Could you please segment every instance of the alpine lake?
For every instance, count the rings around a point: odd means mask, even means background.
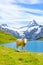
[[[26,43],[26,47],[25,45],[24,50],[31,52],[43,52],[43,41],[29,41]],[[17,49],[16,46],[16,42],[10,42],[12,43],[1,44],[1,46],[3,46],[11,48],[21,51],[22,51],[22,47],[20,47]]]

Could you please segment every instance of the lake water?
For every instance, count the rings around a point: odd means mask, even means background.
[[[43,41],[29,41],[28,43],[27,41],[25,48],[23,48],[27,51],[34,52],[43,52]],[[12,48],[17,49],[16,46],[16,42],[12,42],[14,43],[10,43],[2,44],[2,46],[6,46]],[[21,51],[22,49],[22,47],[19,47],[18,50]]]

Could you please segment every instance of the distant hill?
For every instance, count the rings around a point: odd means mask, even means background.
[[[5,32],[0,30],[0,43],[3,43],[12,42],[16,41],[17,38]]]
[[[43,37],[42,37],[37,40],[43,40]]]

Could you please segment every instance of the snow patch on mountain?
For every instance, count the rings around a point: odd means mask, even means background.
[[[43,26],[37,24],[35,20],[29,22],[31,23],[27,25],[22,27],[18,28],[11,27],[6,24],[4,24],[0,25],[0,30],[3,30],[9,33],[18,38],[23,38],[32,39],[36,39],[40,37],[43,37]]]
[[[41,28],[38,27],[37,33],[36,31],[35,34],[37,34],[41,32]]]
[[[34,29],[36,29],[40,26],[34,26],[29,28],[28,27],[28,32],[30,32]]]

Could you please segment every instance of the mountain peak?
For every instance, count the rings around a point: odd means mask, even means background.
[[[29,27],[33,26],[37,26],[38,25],[35,20],[31,21],[30,20]]]
[[[38,25],[34,19],[33,21],[32,21],[34,25]]]
[[[1,26],[7,26],[7,24],[1,24]]]

